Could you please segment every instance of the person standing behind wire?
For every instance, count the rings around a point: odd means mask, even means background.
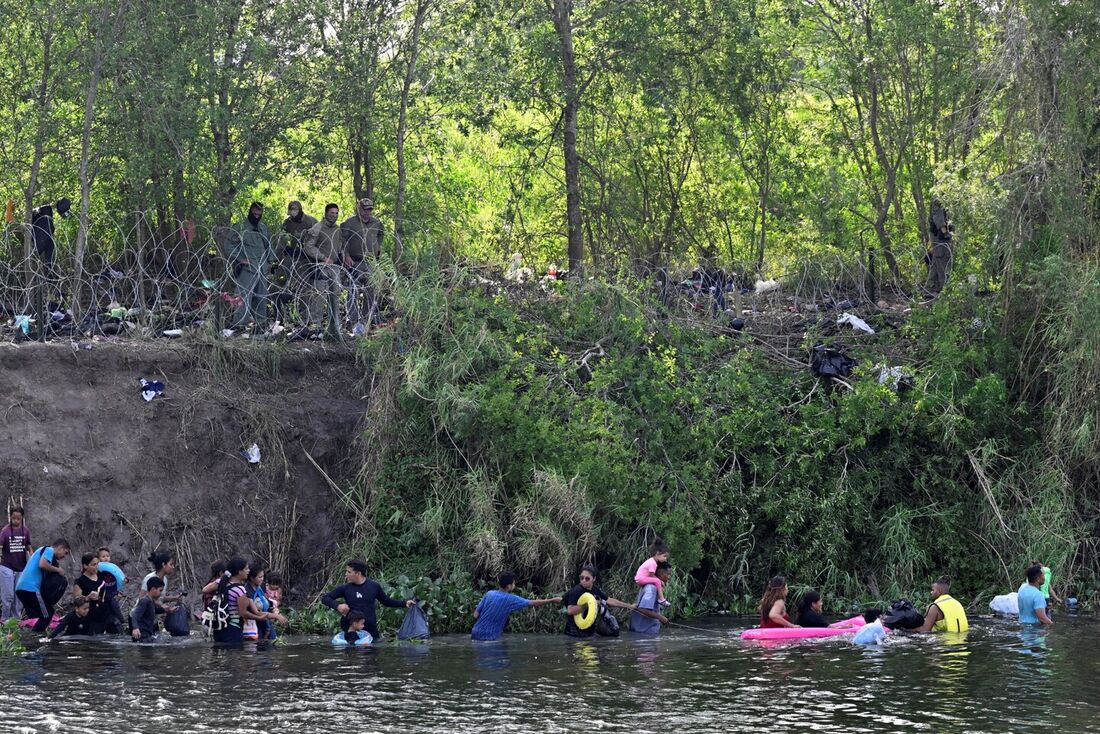
[[[229,262],[236,287],[236,294],[242,301],[229,328],[235,331],[246,327],[252,321],[255,334],[263,331],[267,326],[268,278],[268,269],[274,254],[269,230],[261,220],[265,208],[258,201],[250,205],[247,218],[232,227],[229,238]]]
[[[352,326],[353,333],[358,336],[365,333],[367,326],[374,326],[378,321],[377,296],[370,281],[376,261],[380,257],[384,233],[381,222],[373,216],[373,200],[368,197],[358,200],[356,213],[341,224],[343,247],[343,264],[347,269],[349,278],[348,319]]]

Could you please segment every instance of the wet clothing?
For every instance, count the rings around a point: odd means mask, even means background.
[[[0,532],[0,565],[17,573],[22,572],[26,566],[28,558],[27,551],[32,548],[30,532],[25,525],[15,529],[9,523]]]
[[[99,592],[100,599],[96,600],[90,600],[90,608],[87,618],[95,629],[94,635],[102,632],[106,629],[109,619],[114,615],[111,606],[107,599],[106,584],[107,577],[113,575],[99,572],[96,580],[91,579],[82,573],[74,582],[81,595],[88,596],[94,592]]]
[[[75,611],[71,611],[59,622],[58,626],[48,632],[47,637],[53,639],[62,635],[76,635],[89,636],[100,634],[101,630],[97,628],[91,619],[89,614],[82,617],[78,615]]]
[[[156,635],[159,629],[157,619],[158,605],[154,600],[148,597],[143,597],[137,604],[131,614],[133,628],[140,631],[142,640],[150,639]]]
[[[799,615],[798,624],[803,627],[809,627],[824,628],[829,625],[822,615],[810,609],[808,609]]]
[[[21,575],[16,591],[22,591],[36,593],[40,592],[42,587],[44,571],[40,568],[40,560],[44,559],[55,568],[59,565],[55,560],[55,553],[53,547],[45,546],[34,551]]]
[[[877,620],[875,622],[869,623],[860,628],[853,639],[853,643],[860,645],[876,644],[888,634],[881,621]]]
[[[34,627],[35,632],[45,631],[52,619],[54,607],[64,594],[68,581],[59,573],[49,573],[50,579],[45,579],[45,572],[39,567],[40,560],[44,559],[54,567],[58,566],[53,547],[44,546],[33,553],[16,586],[16,596],[23,607],[26,617],[38,619]]]
[[[1037,614],[1037,610],[1048,609],[1047,600],[1041,590],[1026,582],[1018,589],[1018,599],[1019,621],[1024,624],[1040,624],[1040,620]]]
[[[780,628],[784,626],[773,621],[767,613],[761,613],[761,621],[759,626],[761,629],[774,628]],[[790,618],[789,613],[785,612],[783,615],[783,619],[790,623]]]
[[[474,624],[471,633],[471,639],[487,641],[499,639],[503,632],[511,613],[525,609],[530,606],[530,601],[515,594],[499,590],[491,590],[484,595],[476,609],[479,615]]]
[[[580,597],[589,592],[599,601],[606,601],[609,597],[595,584],[591,590],[587,590],[581,585],[577,583],[562,599],[563,607],[578,605]],[[567,614],[565,634],[575,637],[588,638],[595,635],[597,625],[593,624],[588,629],[582,630],[577,626],[573,616]]]
[[[933,626],[932,631],[937,632],[964,632],[968,630],[968,620],[963,606],[949,595],[945,594],[934,600],[933,604],[940,610],[941,619],[937,620]]]
[[[635,633],[653,635],[659,634],[662,626],[660,620],[648,617],[632,609],[629,616],[629,630]],[[660,614],[659,605],[658,590],[656,584],[647,584],[639,592],[635,605],[650,612]]]
[[[357,263],[368,257],[376,258],[380,256],[384,234],[383,226],[377,218],[370,216],[365,221],[356,214],[341,223],[343,252]]]
[[[339,604],[338,599],[342,599],[351,610],[362,612],[365,617],[365,630],[375,639],[379,638],[377,627],[376,602],[380,602],[385,606],[392,608],[405,608],[405,602],[393,599],[387,595],[378,582],[368,578],[361,584],[346,583],[327,593],[321,599],[322,604],[335,610]]]

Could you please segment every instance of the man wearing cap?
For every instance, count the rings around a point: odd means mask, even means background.
[[[267,271],[274,254],[269,230],[261,220],[264,208],[259,202],[252,202],[247,218],[232,227],[228,240],[229,263],[236,285],[237,296],[243,300],[229,328],[236,330],[244,328],[251,318],[257,333],[265,328],[267,320],[268,275]]]
[[[370,282],[372,263],[380,256],[384,231],[381,222],[373,216],[373,202],[369,197],[358,200],[356,213],[341,224],[343,247],[343,262],[348,271],[349,284],[348,307],[348,319],[357,335],[365,330],[364,320],[370,324],[376,323],[378,318],[376,297]],[[362,308],[366,310],[366,314],[361,313]]]
[[[304,212],[301,202],[292,200],[288,205],[287,216],[282,225],[282,232],[275,237],[275,254],[278,263],[273,279],[275,283],[273,299],[276,307],[276,317],[285,323],[284,308],[288,306],[294,306],[303,321],[308,320],[306,312],[306,301],[312,288],[313,267],[311,260],[302,252],[303,241],[308,231],[317,224],[317,220]]]

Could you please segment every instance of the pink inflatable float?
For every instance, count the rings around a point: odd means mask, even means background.
[[[745,640],[790,640],[829,637],[856,633],[865,623],[863,616],[857,616],[845,620],[839,621],[825,628],[756,628],[748,629],[742,632],[741,638]]]

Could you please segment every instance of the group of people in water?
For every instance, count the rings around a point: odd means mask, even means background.
[[[137,642],[150,642],[160,637],[162,617],[166,633],[189,636],[194,615],[186,603],[187,592],[169,593],[169,578],[177,571],[174,554],[160,550],[149,557],[151,570],[143,577],[135,605],[125,616],[119,602],[126,576],[111,560],[110,548],[101,547],[80,557],[81,573],[74,579],[70,611],[59,620],[53,615],[69,583],[59,565],[71,552],[63,538],[33,550],[22,507],[13,507],[7,525],[0,530],[0,619],[25,616],[23,624],[46,634],[47,641],[63,635],[127,634]],[[628,609],[630,631],[653,636],[670,621],[663,612],[670,604],[664,594],[672,571],[667,544],[657,539],[648,558],[638,567],[634,580],[639,590],[633,604],[611,598],[600,588],[595,566],[581,566],[576,585],[563,595],[531,600],[515,593],[516,579],[512,573],[501,574],[497,588],[486,593],[474,610],[471,637],[476,640],[500,639],[513,612],[557,604],[565,609],[565,634],[575,637],[618,636],[620,624],[610,609]],[[274,640],[287,619],[280,611],[282,580],[277,574],[269,574],[262,563],[237,557],[212,564],[208,581],[202,588],[202,624],[217,644]],[[363,646],[378,639],[377,605],[409,609],[419,605],[415,599],[392,599],[377,581],[369,578],[367,564],[353,559],[345,567],[345,582],[321,596],[320,603],[340,614],[340,627],[333,644]],[[939,577],[931,587],[932,602],[923,616],[913,612],[905,621],[891,610],[869,609],[855,642],[875,642],[887,633],[883,621],[892,628],[920,632],[964,632],[970,627],[963,605],[951,596],[949,580]],[[759,628],[827,627],[822,593],[812,589],[801,594],[793,620],[788,609],[789,588],[783,576],[772,577],[759,604]],[[1036,561],[1027,568],[1026,580],[1018,592],[1021,623],[1050,625],[1050,570]]]

